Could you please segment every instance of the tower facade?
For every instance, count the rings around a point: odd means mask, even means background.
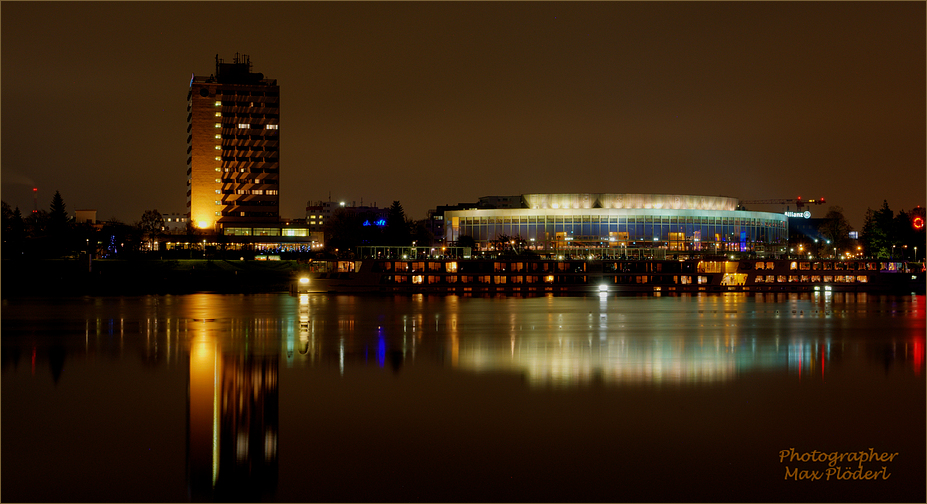
[[[250,57],[236,53],[233,63],[226,63],[217,56],[215,73],[208,76],[192,75],[188,94],[187,115],[187,210],[193,228],[218,232],[225,226],[243,223],[279,222],[279,88],[275,79],[265,79],[262,73],[252,73]]]

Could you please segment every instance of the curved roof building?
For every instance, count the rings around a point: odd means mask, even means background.
[[[525,246],[540,251],[562,251],[596,249],[663,249],[683,254],[690,252],[694,254],[742,252],[774,256],[784,254],[788,240],[788,219],[784,214],[736,210],[739,202],[735,197],[659,194],[583,194],[525,194],[520,196],[522,207],[469,209],[446,211],[444,215],[446,243],[456,242],[461,236],[472,236],[480,248],[489,248],[501,239],[524,241]]]

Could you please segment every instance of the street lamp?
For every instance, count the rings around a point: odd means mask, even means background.
[[[894,257],[893,258],[895,246],[893,243],[892,248],[891,259],[895,258]]]

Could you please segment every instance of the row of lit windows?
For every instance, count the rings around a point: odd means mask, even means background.
[[[479,241],[490,241],[500,234],[513,235],[521,235],[524,239],[566,243],[571,240],[576,241],[611,243],[615,246],[628,246],[632,241],[635,246],[639,242],[660,242],[673,248],[689,248],[686,244],[711,243],[742,243],[745,247],[756,242],[777,243],[785,240],[787,234],[784,229],[760,226],[708,224],[678,226],[674,225],[593,222],[589,223],[545,223],[533,224],[496,224],[468,226],[463,224],[456,228],[448,228],[448,238],[453,240],[458,236],[468,235]],[[626,233],[627,239],[619,239],[622,233]]]
[[[493,224],[513,223],[511,224],[550,223],[554,222],[559,223],[646,223],[670,225],[697,224],[713,223],[728,225],[763,225],[783,228],[787,226],[787,222],[777,219],[766,219],[731,217],[697,216],[654,216],[650,215],[636,216],[567,215],[524,215],[516,216],[459,217],[461,225]]]
[[[215,192],[217,194],[224,194],[231,195],[229,194],[248,195],[278,195],[278,190],[259,190],[255,189],[251,190],[226,190],[216,189]]]
[[[278,185],[278,181],[275,179],[234,179],[230,178],[226,179],[218,179],[218,178],[214,180],[216,183],[237,184],[259,184]]]
[[[756,278],[756,283],[792,283],[796,282],[801,283],[818,283],[822,282],[827,283],[835,282],[840,283],[851,283],[855,282],[864,283],[868,283],[868,277],[865,275],[838,275],[834,276],[830,275],[788,275],[765,275],[767,276],[759,275]]]
[[[275,102],[257,102],[251,101],[245,102],[237,101],[216,101],[214,106],[227,106],[250,107],[257,107],[278,108],[278,104]]]
[[[465,284],[469,283],[503,285],[509,283],[514,284],[529,283],[554,283],[555,279],[554,275],[542,276],[516,276],[486,275],[451,275],[445,276],[427,275],[397,275],[384,277],[387,281],[391,281],[395,283],[430,284],[454,284],[459,282]],[[582,283],[585,283],[585,276]]]
[[[518,272],[522,271],[555,272],[553,271],[580,273],[585,271],[587,265],[583,262],[559,262],[493,262],[493,272]],[[433,262],[417,261],[409,262],[397,261],[395,262],[385,262],[376,264],[378,271],[417,272],[426,270],[430,271],[454,273],[458,272],[458,262]]]
[[[501,275],[448,275],[444,276],[432,275],[396,275],[384,277],[385,281],[397,283],[431,284],[475,283],[501,285],[506,284],[537,283],[587,283],[587,276],[568,277],[551,275],[517,275],[513,276]],[[868,277],[864,275],[860,276],[844,275],[832,276],[771,276],[757,276],[756,283],[788,283],[792,282],[807,283],[868,283]],[[641,275],[623,275],[610,278],[613,283],[620,284],[626,283],[643,284],[664,281],[669,281],[669,277]],[[682,275],[672,277],[672,283],[686,285],[697,284],[702,285],[709,283],[709,278],[705,276],[690,276]]]
[[[806,262],[792,261],[790,264],[790,270],[868,270],[872,271],[887,270],[893,271],[897,269],[897,263],[889,262],[861,262],[851,261],[847,262],[843,261],[831,262]],[[772,269],[775,264],[771,262],[766,262],[766,269]],[[763,269],[763,262],[756,263],[756,269]]]
[[[223,167],[216,167],[215,170],[217,172],[223,172],[223,171],[227,173],[231,172],[236,173],[277,173],[279,169],[271,168],[253,168],[249,169],[243,168]]]
[[[238,129],[258,129],[275,130],[279,130],[279,124],[260,124],[242,123],[238,123],[237,126]],[[215,122],[215,128],[232,127],[237,127],[231,123],[226,125],[220,122]]]
[[[302,228],[289,228],[285,229],[271,228],[260,228],[238,227],[228,227],[224,229],[224,234],[228,235],[243,236],[293,236],[302,237],[309,236],[309,230]]]

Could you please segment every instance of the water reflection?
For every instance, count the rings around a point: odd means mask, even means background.
[[[280,437],[281,410],[293,425],[309,425],[321,432],[340,432],[370,440],[367,415],[380,415],[395,440],[444,438],[463,454],[510,441],[490,438],[488,432],[503,432],[523,450],[539,450],[506,466],[526,468],[524,474],[547,470],[553,460],[593,451],[578,438],[545,437],[563,424],[580,433],[602,408],[635,412],[617,429],[603,413],[598,433],[614,433],[591,467],[605,467],[618,446],[639,458],[651,453],[668,431],[679,428],[674,416],[692,392],[717,397],[718,412],[704,410],[706,420],[662,447],[680,446],[734,415],[763,422],[770,411],[746,403],[753,395],[751,378],[762,377],[764,404],[790,405],[794,394],[803,398],[803,408],[815,407],[822,391],[838,405],[852,405],[858,396],[867,410],[906,414],[907,409],[895,406],[906,390],[921,386],[924,363],[924,298],[822,293],[637,297],[518,298],[301,296],[230,296],[208,295],[72,300],[55,305],[56,318],[49,318],[45,302],[4,307],[2,353],[4,392],[29,391],[5,396],[4,407],[40,427],[19,423],[22,437],[34,440],[68,427],[76,417],[84,430],[118,416],[140,385],[108,387],[123,376],[169,384],[137,404],[176,401],[176,425],[166,429],[176,436],[176,459],[148,467],[131,441],[143,437],[137,431],[148,419],[131,417],[122,423],[124,448],[112,460],[134,459],[140,471],[176,466],[162,481],[177,482],[192,500],[255,501],[291,498],[312,468],[288,458],[279,490],[278,445],[287,453],[308,453],[323,445],[324,464],[332,460],[337,440],[319,441],[314,435],[288,428]],[[416,445],[405,465],[435,480],[441,471],[418,461],[446,454]],[[339,478],[338,469],[352,463],[377,465],[381,459],[345,456],[324,478]],[[71,397],[91,397],[90,407],[77,408],[68,402]],[[609,388],[606,394],[568,393],[585,387]],[[3,453],[22,458],[33,446],[23,446]],[[28,495],[38,476],[10,495]],[[385,451],[396,468],[404,450]],[[633,409],[642,399],[653,400],[656,409]],[[783,413],[768,425],[784,425],[794,420]],[[63,454],[76,453],[74,438],[67,438]],[[307,389],[326,394],[306,404]],[[641,446],[628,448],[626,436],[643,439]],[[730,440],[756,436],[746,427]],[[508,426],[503,420],[514,412],[523,415]],[[542,388],[562,388],[551,394],[535,393]],[[812,431],[823,437],[831,425]],[[749,456],[765,457],[765,446]],[[654,386],[666,387],[660,394],[650,394]],[[861,444],[880,444],[860,436]],[[844,434],[854,444],[859,434]],[[775,442],[796,443],[791,436]],[[496,474],[495,466],[479,476]],[[879,402],[888,393],[898,398]],[[324,490],[327,481],[312,481]]]
[[[89,358],[120,358],[136,344],[141,361],[150,367],[183,365],[189,357],[191,372],[208,344],[221,362],[233,355],[259,356],[261,361],[275,361],[289,368],[335,365],[343,376],[353,366],[376,366],[397,372],[421,359],[462,371],[477,373],[500,372],[523,375],[529,385],[568,387],[590,384],[682,384],[723,382],[753,371],[786,371],[800,380],[821,377],[842,360],[862,357],[886,370],[901,365],[919,374],[924,365],[924,296],[906,298],[830,292],[810,294],[778,293],[624,299],[604,295],[587,298],[471,299],[450,296],[432,300],[421,295],[396,299],[313,296],[232,296],[198,295],[141,298],[143,319],[128,318],[124,301],[113,307],[94,302],[94,316],[81,319],[82,353]],[[3,369],[27,360],[33,375],[44,361],[55,383],[63,379],[74,345],[39,335],[30,326],[25,337],[4,338]],[[4,317],[4,335],[16,335],[21,321]]]
[[[277,449],[279,423],[278,416],[278,359],[276,355],[258,354],[246,350],[247,345],[237,349],[224,349],[220,341],[208,328],[210,321],[203,319],[200,330],[191,335],[189,354],[188,402],[187,475],[191,499],[195,501],[260,501],[275,493],[278,472]]]

